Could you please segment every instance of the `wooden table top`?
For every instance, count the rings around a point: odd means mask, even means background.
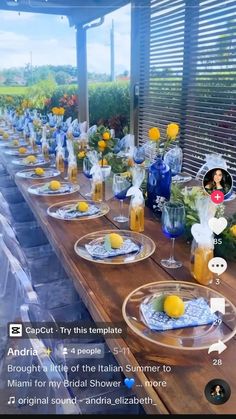
[[[145,209],[145,234],[153,239],[156,244],[156,250],[152,256],[141,262],[127,265],[109,266],[89,262],[76,255],[74,251],[74,244],[81,237],[91,232],[108,229],[119,228],[113,220],[114,214],[118,212],[118,202],[113,199],[109,200],[110,211],[106,216],[88,221],[70,222],[56,220],[48,216],[46,211],[48,207],[54,203],[63,201],[65,197],[40,197],[28,194],[27,188],[36,181],[21,179],[17,176],[15,180],[18,186],[48,238],[69,276],[73,279],[75,286],[93,318],[97,322],[122,322],[122,305],[125,298],[131,291],[144,284],[168,280],[179,280],[193,282],[189,269],[190,247],[181,239],[177,239],[176,248],[176,257],[184,263],[182,268],[172,270],[164,269],[160,264],[161,258],[168,256],[170,249],[170,243],[162,234],[160,224],[153,216],[150,210]],[[220,356],[223,365],[213,365],[213,359],[220,358],[215,354],[208,355],[207,350],[193,351],[170,350],[161,346],[150,343],[138,337],[127,327],[127,336],[107,340],[110,349],[118,348],[119,352],[116,356],[118,362],[125,369],[125,365],[132,365],[133,373],[125,373],[129,378],[133,377],[136,381],[132,391],[139,397],[151,397],[143,406],[147,413],[173,414],[177,413],[232,414],[236,412],[236,369],[232,368],[235,358],[236,344],[235,337],[227,343],[227,348]],[[204,396],[204,389],[207,382],[215,378],[221,378],[228,382],[231,388],[231,396],[227,403],[218,406],[209,403]],[[230,263],[227,272],[223,275],[220,286],[211,286],[236,304],[236,284],[233,275],[236,264]],[[67,196],[67,200],[80,199],[86,188],[88,183],[84,176],[79,174],[80,192]],[[160,372],[141,372],[139,367],[160,366]],[[166,387],[152,387],[149,382],[166,381]],[[163,372],[163,364],[171,366],[171,373]],[[13,175],[12,167],[8,171]],[[4,158],[5,165],[9,159]],[[129,226],[122,225],[122,229]]]

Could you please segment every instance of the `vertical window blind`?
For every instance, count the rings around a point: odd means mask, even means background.
[[[149,44],[147,50],[141,48],[139,91],[139,110],[138,137],[140,144],[147,140],[148,129],[153,126],[158,126],[164,136],[166,125],[170,122],[176,122],[180,124],[181,133],[180,142],[184,152],[184,158],[183,169],[194,176],[205,160],[205,154],[212,153],[219,153],[227,160],[229,169],[233,175],[236,183],[236,21],[235,14],[236,4],[234,0],[150,0],[150,8],[143,7],[141,25],[141,42],[146,42],[145,31],[149,31]]]

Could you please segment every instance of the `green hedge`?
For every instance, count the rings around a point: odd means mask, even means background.
[[[129,124],[130,102],[129,82],[125,81],[116,82],[92,83],[88,85],[89,103],[89,110],[90,124],[92,125],[99,122],[107,124],[119,130],[122,129]],[[68,102],[77,92],[77,85],[66,85],[54,88],[50,97],[50,101],[48,96],[49,89],[45,82],[50,83],[49,81],[43,81],[27,89],[18,87],[14,92],[10,86],[9,92],[6,87],[2,91],[0,87],[0,106],[4,106],[6,104],[18,107],[24,97],[25,97],[33,101],[33,104],[44,112],[50,112],[50,109],[55,106],[64,106],[66,111],[65,113],[65,117],[71,116],[76,119],[78,111],[77,104],[65,106],[62,99],[67,95]],[[45,102],[46,106],[42,106]]]
[[[129,125],[130,102],[129,81],[120,82],[92,83],[88,85],[90,125],[97,124],[105,124],[110,128],[114,128],[117,136],[122,136],[124,131]],[[19,88],[13,92],[12,88],[0,90],[0,106],[3,107],[7,104],[18,108],[24,97],[33,101],[33,106],[41,110],[45,113],[49,112],[55,106],[63,106],[65,109],[65,118],[72,116],[73,119],[78,117],[78,105],[74,97],[78,94],[77,85],[68,85],[57,87],[53,86],[49,80],[47,81],[42,81],[27,89]]]

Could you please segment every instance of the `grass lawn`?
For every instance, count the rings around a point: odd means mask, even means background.
[[[27,89],[27,87],[23,86],[0,86],[0,95],[4,94],[5,95],[24,95],[26,93]]]

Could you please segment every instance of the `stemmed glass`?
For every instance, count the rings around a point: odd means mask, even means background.
[[[92,163],[90,161],[88,157],[84,157],[83,162],[83,172],[86,177],[91,180],[92,178],[92,174],[90,174],[90,171],[92,167]],[[84,195],[90,197],[92,194],[91,189],[90,192],[89,192]]]
[[[44,126],[47,122],[47,119],[48,121],[47,115],[42,115],[41,118],[42,123]]]
[[[139,147],[135,147],[134,150],[133,159],[136,164],[140,164],[144,162],[145,160],[145,150],[143,146]]]
[[[115,222],[116,221],[120,223],[123,223],[128,221],[127,217],[123,215],[123,202],[126,197],[126,194],[131,185],[130,181],[123,175],[121,174],[114,174],[113,181],[113,192],[116,198],[119,199],[120,203],[120,215],[113,218]]]
[[[178,268],[182,266],[182,264],[180,261],[176,261],[174,255],[175,239],[183,234],[185,226],[185,208],[183,204],[179,203],[166,202],[163,206],[162,215],[162,229],[165,235],[169,238],[171,238],[172,242],[171,253],[169,259],[162,259],[161,262],[162,266],[169,268]]]

